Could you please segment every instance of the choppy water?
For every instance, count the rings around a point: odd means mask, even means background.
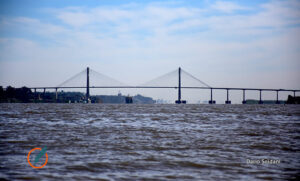
[[[300,107],[291,105],[131,105],[72,104],[71,104],[0,104],[0,179],[14,180],[18,179],[31,180],[171,180],[277,180],[299,179],[300,165]],[[48,162],[44,168],[34,169],[30,167],[26,159],[29,151],[34,148],[47,146]],[[252,160],[271,159],[281,161],[277,164],[248,164],[246,159]],[[45,154],[36,165],[42,165],[46,159]],[[32,153],[30,160],[35,159]]]

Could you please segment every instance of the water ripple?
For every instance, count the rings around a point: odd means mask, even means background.
[[[0,104],[0,180],[57,180],[62,178],[66,180],[222,180],[294,180],[299,179],[300,157],[300,107],[293,105],[120,105],[98,104]],[[28,152],[33,148],[47,146],[47,153],[49,157],[49,163],[42,169],[36,170],[30,167],[26,160]],[[261,160],[265,159],[281,160],[279,164],[248,164],[247,160]]]

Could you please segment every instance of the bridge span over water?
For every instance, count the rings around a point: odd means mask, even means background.
[[[178,84],[175,86],[152,86],[146,83],[146,84],[138,86],[129,86],[122,83],[107,76],[94,71],[87,67],[86,69],[79,73],[57,86],[53,86],[29,87],[29,88],[34,90],[35,94],[37,90],[43,90],[45,94],[47,89],[54,89],[56,93],[56,100],[58,97],[58,89],[77,89],[81,88],[86,89],[86,94],[85,98],[88,100],[90,96],[90,89],[149,89],[177,89],[178,93],[178,99],[174,102],[177,104],[184,104],[187,102],[182,99],[181,89],[206,89],[210,90],[210,97],[209,104],[214,104],[216,103],[213,97],[213,90],[225,90],[227,94],[225,104],[231,104],[229,97],[230,90],[237,90],[242,91],[243,94],[242,99],[242,103],[245,104],[246,102],[246,91],[259,91],[259,104],[263,104],[262,95],[262,91],[276,92],[276,104],[279,104],[279,92],[292,92],[295,98],[296,92],[300,92],[300,90],[296,89],[277,89],[255,88],[228,87],[214,87],[210,86],[204,82],[185,71],[179,67],[178,70],[173,71],[150,81],[149,82],[157,81],[158,79],[162,79],[172,74],[174,75],[175,73],[178,78]],[[110,82],[117,82],[119,85],[104,85],[90,86],[90,73],[91,71],[102,78],[104,78]],[[202,84],[204,86],[182,86],[182,74],[184,74],[190,78]],[[86,86],[71,86],[66,84],[71,81],[82,75],[86,75]]]

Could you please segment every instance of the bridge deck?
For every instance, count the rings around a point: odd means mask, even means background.
[[[300,90],[294,89],[274,89],[256,88],[242,88],[224,87],[193,87],[181,86],[181,88],[188,89],[206,89],[225,90],[244,90],[263,91],[285,91],[300,92]],[[179,87],[173,86],[90,86],[89,88],[121,88],[138,89],[142,89],[155,88],[172,89],[176,89]],[[86,88],[86,86],[80,86],[70,87],[66,86],[68,87],[28,87],[31,89],[65,89]]]

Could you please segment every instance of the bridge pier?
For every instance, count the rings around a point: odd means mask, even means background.
[[[259,104],[263,104],[262,97],[262,90],[259,90],[260,94],[260,97]]]
[[[280,93],[278,92],[280,91],[276,90],[276,104],[280,104],[278,94]]]
[[[294,95],[295,98],[296,96],[296,91],[293,91]]]
[[[225,104],[231,104],[231,101],[229,99],[229,89],[226,89],[227,93],[227,101],[226,99]]]
[[[58,88],[55,88],[56,94],[56,103],[58,99]]]
[[[46,88],[43,88],[43,92],[42,96],[43,100],[45,98]]]
[[[209,102],[209,104],[215,104],[217,102],[213,100],[213,89],[211,87],[211,98]]]
[[[41,93],[38,92],[37,95],[38,93],[38,100],[41,100]]]
[[[36,102],[37,95],[36,94],[36,88],[34,88],[34,97],[33,95],[34,99],[34,102]]]
[[[246,104],[245,95],[245,89],[243,89],[243,99],[242,104]]]

